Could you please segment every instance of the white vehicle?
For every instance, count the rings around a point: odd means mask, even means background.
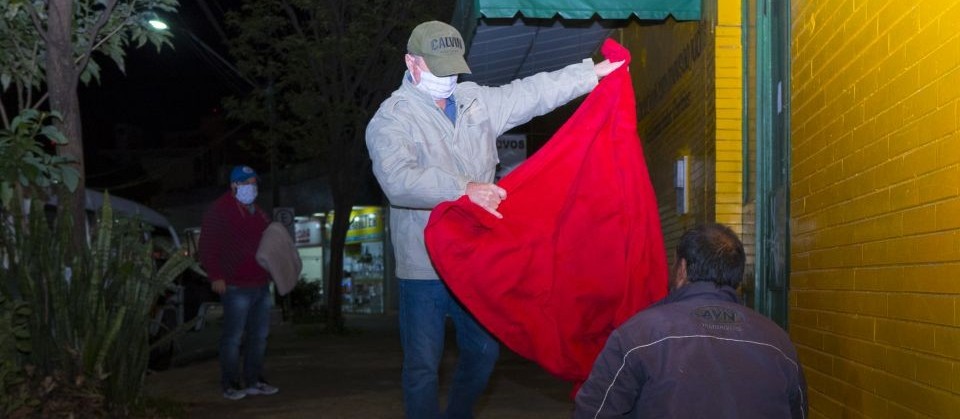
[[[152,226],[151,237],[162,241],[168,240],[173,249],[179,249],[182,245],[176,229],[162,214],[150,208],[136,202],[120,197],[111,194],[109,199],[114,213],[125,218],[137,219],[148,225]],[[86,229],[88,242],[92,223],[95,213],[103,207],[104,193],[88,188],[85,192],[85,207],[88,213]],[[46,211],[54,212],[58,204],[58,199],[55,195],[46,203]]]

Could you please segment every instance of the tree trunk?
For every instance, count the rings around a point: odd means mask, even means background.
[[[279,149],[278,145],[279,139],[279,135],[276,130],[277,114],[276,112],[274,82],[272,76],[268,82],[266,93],[266,103],[268,110],[269,150],[268,148],[270,179],[270,185],[272,193],[272,204],[273,208],[280,206],[280,194],[279,179],[280,175],[279,164]]]
[[[67,144],[57,148],[58,155],[72,157],[75,161],[74,165],[79,175],[79,182],[72,199],[61,199],[61,202],[69,202],[73,220],[73,250],[80,250],[86,243],[85,204],[85,173],[80,108],[77,87],[79,76],[74,62],[73,27],[73,0],[50,0],[48,8],[47,45],[48,49],[47,62],[47,84],[51,110],[59,112],[62,118],[58,123],[58,127],[68,140]],[[59,193],[63,198],[68,192],[62,187]]]
[[[327,304],[327,322],[328,330],[335,333],[341,333],[344,329],[344,321],[342,311],[342,295],[343,291],[342,284],[344,270],[343,265],[343,259],[345,252],[345,243],[346,235],[350,222],[350,215],[353,205],[340,198],[334,192],[334,218],[331,232],[330,251],[329,280],[326,284]]]
[[[331,232],[330,253],[331,251],[329,279],[326,289],[328,297],[328,324],[332,331],[339,332],[343,331],[342,297],[343,261],[347,231],[351,222],[350,216],[358,195],[361,176],[365,166],[363,151],[364,138],[346,134],[347,140],[333,138],[331,142],[332,151],[329,155],[327,161],[331,170],[331,191],[334,204],[334,220]],[[362,130],[341,129],[333,132],[365,132]]]

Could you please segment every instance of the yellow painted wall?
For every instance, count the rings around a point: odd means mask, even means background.
[[[743,233],[743,147],[743,55],[740,0],[719,0],[715,30],[715,89],[716,103],[715,107],[716,131],[716,198],[715,221],[729,226],[739,233]]]
[[[699,223],[716,221],[726,223],[740,233],[742,225],[742,137],[742,62],[739,0],[722,0],[704,5],[704,20],[696,22],[676,22],[671,19],[655,24],[632,24],[615,35],[632,52],[631,72],[637,97],[639,135],[642,140],[652,182],[657,195],[664,237],[671,261],[676,243],[683,231]],[[689,212],[685,215],[678,214],[676,193],[674,185],[674,165],[677,158],[684,155],[690,156]]]
[[[811,417],[868,417],[875,418],[960,417],[960,127],[960,1],[840,0],[793,0],[792,5],[791,69],[792,101],[791,225],[792,229],[790,332],[798,347],[808,380]]]

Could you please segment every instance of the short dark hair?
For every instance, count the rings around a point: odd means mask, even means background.
[[[721,224],[710,223],[698,226],[684,233],[680,239],[676,250],[677,262],[681,259],[686,260],[686,273],[688,282],[707,281],[715,282],[718,286],[727,285],[737,289],[743,278],[745,261],[745,253],[742,243],[735,233],[728,227]]]

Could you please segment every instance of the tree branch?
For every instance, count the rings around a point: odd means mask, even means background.
[[[2,102],[0,102],[0,121],[2,121],[4,130],[5,129],[9,129],[10,127],[10,122],[6,111],[6,107],[5,105],[4,107]]]
[[[47,96],[42,97],[41,101],[36,105],[32,104],[33,85],[34,77],[29,77],[25,80],[18,80],[17,87],[18,110],[22,110],[29,107],[37,107]],[[34,43],[32,51],[29,53],[25,52],[19,43],[14,43],[14,47],[19,55],[23,57],[30,57],[27,61],[27,65],[20,69],[22,73],[31,74],[34,69],[40,68],[39,60],[40,54],[40,43]],[[26,82],[26,86],[24,86],[23,82]]]
[[[284,0],[281,2],[281,6],[288,17],[292,26],[294,27],[294,31],[299,35],[303,36],[304,32],[295,11],[288,1]]]
[[[38,33],[45,43],[49,43],[45,29],[41,18],[39,13],[33,6],[32,2],[23,2],[28,12]]]
[[[131,15],[127,15],[115,31],[110,33],[106,38],[96,43],[94,41],[102,29],[107,23],[117,4],[117,0],[108,0],[94,25],[89,28],[87,32],[87,39],[89,39],[88,47],[80,56],[76,62],[76,74],[81,74],[88,64],[93,52],[108,38],[124,27]],[[79,83],[79,76],[74,83],[76,88],[76,84]]]
[[[35,43],[31,55],[31,66],[34,68],[40,68],[40,54],[41,46],[39,43]],[[33,90],[29,85],[27,88],[27,102],[28,106],[32,100]],[[43,94],[42,100],[46,100],[46,94]],[[42,78],[42,73],[38,75]],[[42,103],[41,100],[37,102]]]
[[[289,19],[295,33],[305,41],[309,38],[304,30],[302,25],[299,20],[294,9],[287,0],[282,0],[281,4]],[[322,80],[324,76],[323,66],[316,59],[315,54],[305,54],[312,72],[309,72],[315,76],[311,78],[315,84],[315,91],[323,91],[318,87],[323,86]],[[313,30],[314,35],[313,39],[317,42],[321,42],[319,34],[316,30]],[[316,18],[311,21],[316,21]]]
[[[38,109],[46,102],[49,97],[49,92],[44,92],[44,93],[34,104],[30,105],[32,108],[36,108]]]
[[[396,6],[389,16],[396,16],[396,19],[385,19],[386,22],[390,22],[391,24],[382,26],[384,27],[379,31],[373,45],[379,45],[385,42],[389,36],[397,27],[397,22],[405,21],[412,6],[411,2],[391,2],[390,4]],[[379,54],[370,54],[365,61],[362,66],[359,67],[360,71],[355,80],[352,89],[354,91],[359,88],[360,82],[366,78],[366,72],[372,71],[374,60],[381,58]],[[396,7],[397,3],[401,4]]]
[[[344,57],[344,53],[343,46],[348,18],[346,16],[348,7],[347,4],[349,0],[338,0],[327,2],[331,5],[333,20],[330,29],[335,39],[334,47],[335,57]],[[335,64],[336,70],[332,72],[336,82],[333,84],[338,87],[335,100],[339,102],[348,97],[348,93],[345,75],[350,71],[346,67],[349,60],[338,59]]]
[[[24,92],[26,90],[29,94],[29,86],[25,89],[22,84],[22,81],[18,80],[17,83],[17,101],[18,111],[22,111],[24,109],[27,102],[27,98]]]
[[[221,25],[220,20],[215,17],[208,4],[206,0],[197,0],[197,3],[200,7],[209,24],[213,28],[220,38],[223,45],[229,45],[229,39],[226,33],[223,29]]]

